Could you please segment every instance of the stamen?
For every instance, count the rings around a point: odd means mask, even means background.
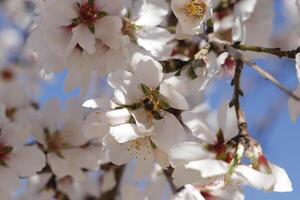
[[[191,2],[186,4],[184,8],[186,12],[186,15],[190,17],[195,17],[199,19],[202,19],[204,16],[207,6],[202,0],[192,0]]]

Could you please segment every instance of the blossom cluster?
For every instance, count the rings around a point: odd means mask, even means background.
[[[286,27],[288,38],[272,33],[274,15],[273,0],[28,0],[24,1],[8,0],[0,5],[14,26],[0,31],[0,62],[0,194],[3,200],[56,200],[118,199],[227,200],[244,200],[243,188],[247,186],[270,192],[292,192],[292,184],[286,171],[268,160],[258,142],[251,137],[240,101],[243,95],[241,74],[246,65],[251,66],[260,74],[290,96],[288,104],[292,121],[296,121],[300,114],[300,84],[295,92],[289,91],[268,73],[251,61],[269,54],[296,60],[296,75],[300,82],[300,32],[299,28],[300,0],[285,1],[284,6],[291,11],[289,17],[290,27]],[[63,89],[67,93],[79,88],[80,94],[68,100],[63,107],[58,99],[52,99],[42,105],[39,101],[42,85],[50,82],[57,73],[67,73]],[[214,80],[232,80],[233,97],[222,102],[217,112],[210,109],[205,98]],[[106,84],[98,84],[104,77]]]

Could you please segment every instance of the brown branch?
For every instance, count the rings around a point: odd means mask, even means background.
[[[274,85],[285,93],[289,96],[290,96],[294,99],[298,101],[300,101],[300,97],[299,97],[293,93],[293,92],[286,88],[276,79],[269,73],[261,68],[257,65],[248,61],[244,62],[253,69],[265,79],[269,81],[274,84]]]
[[[170,167],[168,168],[163,170],[163,172],[168,182],[173,194],[176,194],[178,192],[177,188],[174,183],[173,181],[172,174],[174,170],[172,167]]]
[[[235,44],[232,45],[233,48],[243,51],[249,51],[261,53],[265,53],[277,56],[281,58],[283,57],[290,58],[294,59],[295,58],[297,53],[300,53],[300,47],[294,50],[288,51],[283,51],[279,48],[270,48],[257,46],[251,45],[247,45],[235,43]]]
[[[275,78],[269,73],[261,68],[256,64],[252,63],[249,59],[245,58],[237,49],[233,48],[231,43],[220,40],[214,37],[210,36],[209,38],[213,49],[222,50],[227,52],[237,60],[241,60],[244,64],[246,64],[253,69],[260,75],[264,78],[269,81],[273,84],[279,89],[297,101],[300,101],[300,98],[291,91],[284,86]]]
[[[243,68],[243,64],[242,60],[238,59],[234,77],[232,81],[232,85],[234,88],[233,96],[231,101],[230,103],[230,107],[234,106],[236,113],[238,123],[239,135],[240,136],[244,136],[248,135],[247,126],[247,125],[243,112],[240,107],[240,96],[244,96],[244,94],[241,88],[240,81],[241,83],[241,76]]]
[[[124,168],[124,166],[114,166],[116,165],[111,166],[110,163],[108,167],[115,167],[115,172],[116,184],[114,188],[109,191],[105,192],[106,193],[101,194],[100,200],[113,200],[117,199],[118,191],[121,180],[123,174]]]

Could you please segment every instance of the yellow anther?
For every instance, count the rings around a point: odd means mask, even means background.
[[[189,3],[185,4],[185,6],[184,8],[186,12],[186,15],[190,17],[195,17],[201,19],[203,18],[206,10],[207,5],[201,0],[193,0]]]

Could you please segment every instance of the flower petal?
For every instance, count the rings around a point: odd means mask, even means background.
[[[194,136],[202,140],[211,144],[212,144],[216,141],[216,137],[215,134],[204,120],[196,113],[188,111],[184,112],[181,115],[183,123],[189,128]]]
[[[138,128],[137,127],[135,124],[122,124],[122,125],[111,127],[109,132],[112,137],[119,143],[123,143],[134,140],[140,137]]]
[[[187,135],[184,129],[180,123],[175,116],[167,112],[166,111],[164,118],[160,120],[155,121],[154,124],[154,133],[151,137],[152,141],[159,147],[163,150],[168,153],[171,147],[176,144],[181,143],[186,140]]]
[[[160,83],[163,78],[163,69],[160,63],[155,60],[149,56],[141,54],[142,53],[135,53],[133,56],[132,60],[132,64],[134,68],[134,73],[137,77],[140,83],[144,83],[147,86],[154,90],[158,87]]]
[[[112,16],[106,16],[96,21],[95,26],[95,35],[99,38],[108,46],[114,49],[118,49],[121,47],[122,43],[122,34],[121,36],[122,21],[120,17]]]
[[[236,180],[242,182],[242,183],[253,187],[257,189],[262,190],[268,191],[275,185],[276,181],[276,179],[274,175],[272,174],[268,174],[262,173],[247,166],[241,165],[237,167],[236,168],[232,177],[233,180]]]
[[[5,190],[8,191],[13,191],[17,189],[20,185],[19,178],[16,172],[13,170],[12,169],[1,166],[0,167],[0,178],[1,176],[0,183],[0,188]]]
[[[96,50],[96,46],[95,48],[96,43],[96,39],[95,36],[89,29],[86,25],[81,25],[81,24],[72,29],[73,35],[73,36],[81,47],[85,50],[90,54],[93,54]]]
[[[175,145],[171,148],[169,153],[171,158],[171,161],[173,165],[174,166],[186,163],[190,161],[196,160],[200,160],[211,157],[212,156],[209,152],[205,150],[204,145],[196,142],[185,142],[183,143],[177,144]]]
[[[46,163],[45,156],[43,152],[36,147],[34,146],[27,146],[20,148],[13,152],[13,156],[9,159],[8,163],[9,167],[17,171],[18,175],[23,177],[27,177],[32,175],[36,173],[37,172],[42,170]]]
[[[160,94],[164,96],[164,98],[166,98],[167,103],[173,108],[181,110],[187,110],[189,109],[189,105],[186,99],[177,91],[175,89],[172,85],[166,83],[162,83],[160,86],[160,91],[159,89]]]
[[[237,119],[234,107],[230,108],[228,103],[226,101],[220,108],[218,111],[218,122],[220,129],[222,129],[224,136],[225,142],[227,142],[238,134],[238,128]]]
[[[289,98],[288,103],[289,113],[292,120],[294,122],[296,121],[300,114],[300,102],[299,102],[292,98]],[[299,96],[300,96],[300,84],[294,93]]]
[[[229,168],[229,167],[228,163],[225,162],[220,160],[206,159],[204,160],[202,160],[192,161],[186,164],[185,165],[186,168],[196,170],[200,172],[202,177],[205,178],[211,177],[214,176],[223,175],[227,173]]]

